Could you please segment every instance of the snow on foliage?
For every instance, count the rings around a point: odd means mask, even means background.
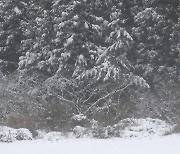
[[[130,81],[132,85],[140,86],[141,87],[146,88],[150,88],[149,84],[145,81],[147,80],[145,80],[141,77],[134,75],[131,76],[131,81]]]
[[[47,135],[47,132],[43,130],[36,130],[36,134],[37,133],[35,137],[35,139],[43,139],[45,135],[46,133]]]
[[[144,137],[161,136],[169,134],[172,131],[173,127],[174,126],[172,126],[164,121],[163,121],[159,119],[153,119],[149,118],[143,119],[132,119],[128,118],[130,119],[125,119],[121,121],[117,124],[114,126],[117,127],[126,125],[125,129],[121,131],[121,136],[124,138],[135,137],[140,138]]]
[[[76,126],[73,130],[73,135],[77,138],[87,137],[91,137],[91,133],[87,128],[79,126]]]
[[[56,141],[60,140],[65,139],[65,137],[63,133],[59,132],[50,132],[48,133],[43,136],[43,140],[50,141]]]
[[[153,21],[156,21],[160,18],[162,17],[154,11],[153,8],[147,8],[141,12],[138,13],[136,17],[135,15],[135,21],[142,25],[145,23],[144,19],[146,19],[146,20],[151,18]]]
[[[32,134],[29,130],[24,128],[16,129],[11,128],[7,127],[0,127],[0,142],[11,142],[19,140],[31,140],[33,139]]]
[[[74,115],[72,118],[73,120],[80,121],[87,119],[87,117],[85,115],[81,114],[77,115]]]
[[[145,118],[147,119],[137,119],[130,118],[122,120],[120,122],[112,126],[110,126],[104,127],[96,125],[96,127],[91,128],[91,129],[79,126],[77,126],[73,129],[73,133],[75,137],[82,138],[90,137],[99,138],[109,138],[113,137],[130,138],[140,138],[157,136],[161,136],[169,134],[171,131],[172,133],[173,126],[172,126],[164,121],[157,119]]]
[[[21,14],[22,13],[20,9],[17,7],[15,7],[14,10],[16,14]]]
[[[120,121],[116,124],[111,126],[102,127],[97,121],[93,120],[90,122],[92,126],[88,127],[83,127],[79,125],[76,125],[72,131],[73,132],[66,132],[68,133],[60,132],[51,132],[47,133],[43,131],[38,130],[37,132],[38,136],[34,139],[41,139],[47,141],[57,141],[69,138],[111,138],[115,137],[122,138],[149,138],[158,136],[162,136],[170,134],[173,130],[174,126],[171,125],[162,120],[149,118],[144,119],[140,119],[128,118]],[[20,140],[31,140],[33,139],[32,135],[29,130],[28,130],[24,128],[19,129],[15,129],[7,127],[0,127],[0,141],[3,142],[12,142]],[[74,116],[74,119],[81,121],[87,118],[83,115],[76,115],[78,116]]]

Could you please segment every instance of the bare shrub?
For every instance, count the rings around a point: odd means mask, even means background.
[[[23,116],[11,114],[7,116],[6,122],[7,126],[18,129],[19,128],[26,128],[31,131],[32,134],[34,135],[36,132],[36,127],[37,123],[35,119],[36,118],[34,118],[30,116]]]
[[[173,133],[180,133],[180,123],[178,124],[176,124],[173,129],[172,132]]]
[[[45,129],[47,129],[53,131],[61,131],[65,132],[70,130],[71,128],[70,124],[71,122],[71,118],[73,115],[73,105],[66,103],[68,102],[63,102],[60,100],[55,96],[48,96],[49,98],[47,99],[46,97],[47,104],[45,106],[45,110],[42,116],[42,117],[43,122],[41,122],[41,127]]]

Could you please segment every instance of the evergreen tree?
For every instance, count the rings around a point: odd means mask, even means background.
[[[18,62],[19,55],[21,55],[22,54],[18,52],[20,47],[21,41],[23,39],[21,23],[22,21],[26,20],[26,16],[24,14],[25,10],[25,6],[23,2],[11,0],[9,1],[1,1],[0,10],[0,17],[1,21],[0,36],[1,41],[0,44],[0,55],[2,62],[3,60],[5,65],[4,71],[12,71],[16,69],[16,64],[14,64]]]
[[[170,71],[171,75],[174,76],[176,81],[180,80],[179,79],[180,73],[179,75],[180,71],[179,73],[180,69],[180,42],[179,44],[180,40],[180,19],[179,17],[177,24],[176,23],[173,27],[173,31],[171,35],[171,51],[170,53],[172,57],[172,61],[173,67],[174,69]]]
[[[174,2],[170,2],[166,1],[166,5],[164,5],[164,1],[142,1],[141,6],[141,11],[137,11],[135,6],[131,11],[135,14],[134,19],[135,25],[132,29],[132,34],[135,41],[134,59],[137,59],[136,64],[136,70],[138,74],[143,74],[143,76],[147,79],[149,84],[153,86],[153,85],[157,83],[163,78],[162,74],[166,72],[166,67],[170,67],[174,65],[173,62],[173,58],[171,54],[171,48],[170,50],[171,43],[170,39],[173,25],[176,23],[177,19],[176,20],[177,15],[175,14],[173,15],[173,19],[172,17],[173,11],[174,13],[175,6]]]

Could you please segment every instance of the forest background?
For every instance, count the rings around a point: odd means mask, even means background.
[[[25,127],[33,131],[37,129],[46,129],[58,131],[69,131],[78,123],[72,119],[76,114],[91,120],[93,119],[105,126],[114,124],[123,119],[132,117],[139,118],[147,118],[145,117],[157,118],[171,122],[179,123],[180,115],[180,8],[180,4],[179,0],[0,0],[0,84],[0,124],[16,128]],[[88,126],[87,122],[78,125]]]

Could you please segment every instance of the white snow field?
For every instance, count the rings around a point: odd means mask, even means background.
[[[81,139],[64,139],[57,141],[33,140],[35,141],[16,141],[12,143],[0,143],[0,154],[180,154],[180,134],[178,135],[173,135],[161,137],[145,138],[138,139],[138,138],[131,138],[126,139],[122,138],[104,139],[89,139],[85,138]]]

